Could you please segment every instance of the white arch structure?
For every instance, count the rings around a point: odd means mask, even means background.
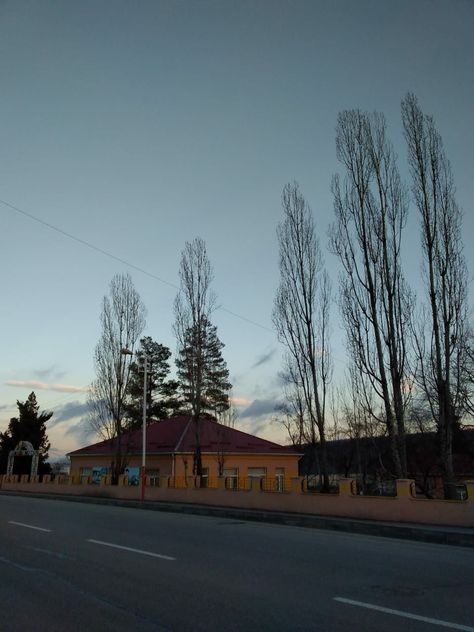
[[[13,475],[13,468],[14,460],[15,456],[32,456],[32,460],[30,474],[31,476],[35,476],[37,474],[39,459],[39,451],[34,449],[31,443],[27,441],[20,441],[17,445],[15,449],[10,451],[8,459],[7,470],[7,475]]]

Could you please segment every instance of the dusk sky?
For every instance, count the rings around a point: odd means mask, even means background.
[[[286,441],[285,432],[270,422],[274,406],[282,396],[279,378],[282,351],[272,327],[271,315],[278,278],[276,227],[281,218],[281,190],[287,182],[296,180],[312,209],[328,269],[336,288],[339,265],[326,249],[328,225],[334,220],[330,178],[340,170],[335,151],[335,130],[338,112],[352,108],[384,112],[403,178],[409,183],[399,103],[408,91],[416,93],[423,111],[433,114],[453,169],[459,206],[464,210],[464,245],[471,279],[474,268],[473,160],[474,134],[474,3],[468,0],[353,0],[328,2],[289,0],[88,1],[0,0],[0,219],[1,295],[0,432],[17,412],[16,399],[24,400],[33,389],[42,408],[55,411],[48,427],[53,459],[92,440],[85,421],[86,389],[94,377],[93,354],[98,339],[101,302],[115,273],[129,272],[148,310],[146,333],[176,352],[172,326],[180,255],[185,242],[199,236],[205,240],[215,275],[213,286],[220,306],[212,316],[222,342],[240,415],[236,427],[278,441]],[[405,260],[408,279],[418,291],[421,286],[418,216],[413,204],[406,233]],[[336,377],[345,369],[344,335],[334,306],[333,335]],[[96,247],[96,251],[28,217],[24,212]],[[133,268],[102,253],[99,249],[131,264]]]

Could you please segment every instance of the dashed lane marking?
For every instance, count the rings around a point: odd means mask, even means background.
[[[8,523],[13,525],[31,529],[44,532],[52,532],[52,530],[50,529],[40,527],[20,522],[14,521],[7,521],[10,522]]]
[[[423,616],[398,610],[358,601],[340,597],[334,597],[333,599],[338,602],[350,605],[364,608],[409,619],[444,627],[455,630],[460,630],[466,632],[474,632],[474,628],[469,626],[464,625],[433,618]]]
[[[98,540],[93,539],[89,539],[86,541],[96,544],[114,548],[135,553],[148,556],[166,560],[170,561],[174,561],[177,559],[174,557],[134,548],[116,544]]]

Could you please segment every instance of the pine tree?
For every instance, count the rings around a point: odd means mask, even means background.
[[[171,355],[169,348],[155,341],[148,335],[140,340],[140,347],[137,353],[137,360],[130,365],[130,377],[127,390],[127,399],[125,407],[128,427],[132,429],[140,428],[143,421],[143,363],[145,356],[147,359],[147,421],[165,419],[178,412],[181,405],[177,395],[179,385],[177,381],[167,379],[170,371],[169,359]]]
[[[217,417],[223,412],[229,409],[229,392],[232,386],[229,381],[229,372],[222,356],[222,350],[225,346],[219,339],[217,335],[217,327],[211,324],[208,318],[203,318],[201,330],[197,327],[192,327],[187,330],[184,340],[184,344],[179,353],[176,363],[181,390],[184,401],[191,409],[197,389],[197,384],[200,380],[200,386],[199,390],[201,395],[200,406],[201,412],[207,412]]]
[[[50,472],[50,466],[46,463],[50,446],[46,431],[46,422],[53,416],[52,412],[39,412],[39,406],[34,392],[32,392],[25,402],[17,401],[19,416],[10,419],[8,428],[4,433],[0,433],[0,472],[5,473],[10,451],[14,449],[20,441],[27,441],[31,443],[34,449],[39,451],[39,462],[38,473],[42,474]],[[14,470],[16,474],[29,474],[31,463],[24,457],[15,459]]]

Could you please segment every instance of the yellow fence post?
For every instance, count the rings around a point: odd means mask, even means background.
[[[253,491],[261,491],[261,478],[259,477],[250,477],[250,489]]]
[[[340,478],[338,481],[339,491],[339,495],[344,496],[354,496],[356,491],[356,481],[351,478]]]
[[[396,479],[396,490],[398,498],[412,498],[416,497],[415,481],[412,479]]]
[[[468,502],[474,502],[474,481],[465,481],[464,485],[465,484],[467,492],[467,498]]]
[[[302,477],[296,476],[298,477],[293,477],[290,479],[291,491],[293,493],[301,493],[302,491],[302,487],[303,477]]]

